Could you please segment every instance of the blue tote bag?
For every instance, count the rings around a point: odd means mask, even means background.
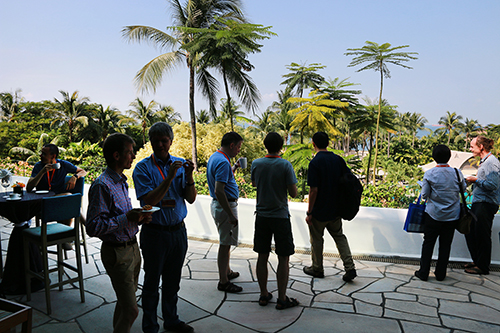
[[[410,203],[405,223],[403,229],[408,232],[420,233],[424,233],[424,214],[426,205],[425,202],[422,205],[420,202],[421,196],[420,194],[416,203]]]

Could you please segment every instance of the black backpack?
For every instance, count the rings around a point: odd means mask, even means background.
[[[338,195],[338,208],[339,214],[342,219],[350,221],[356,216],[359,210],[363,188],[362,184],[356,176],[352,174],[351,170],[345,164],[344,174],[339,178]]]

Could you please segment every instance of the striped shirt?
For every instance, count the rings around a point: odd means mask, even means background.
[[[473,186],[473,203],[480,202],[484,202],[491,203],[496,205],[500,205],[500,161],[491,153],[482,159],[477,174],[477,179]]]
[[[131,201],[129,197],[127,179],[126,175],[120,175],[108,167],[92,184],[89,191],[89,204],[87,214],[86,230],[89,236],[98,237],[103,241],[116,242],[121,242],[128,241],[134,238],[138,231],[138,226],[136,222],[129,222],[125,214],[132,209]]]

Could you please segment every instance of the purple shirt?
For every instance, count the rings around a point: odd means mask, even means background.
[[[88,235],[94,237],[99,237],[102,241],[119,242],[129,241],[134,238],[138,231],[138,226],[136,222],[129,222],[125,214],[132,209],[131,201],[128,192],[127,176],[120,175],[108,167],[92,184],[89,191],[89,202],[87,214],[86,230]]]

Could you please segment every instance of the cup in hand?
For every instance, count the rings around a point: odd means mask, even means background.
[[[52,165],[53,169],[60,169],[61,166],[60,163],[56,163]]]
[[[239,164],[242,169],[248,168],[247,167],[247,158],[245,157],[240,157],[239,160]]]

